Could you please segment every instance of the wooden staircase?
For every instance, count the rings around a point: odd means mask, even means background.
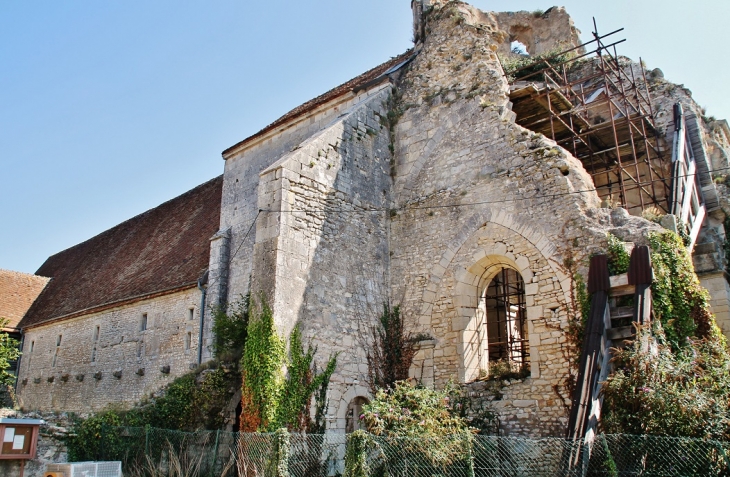
[[[594,440],[601,414],[602,398],[600,392],[602,384],[612,369],[612,348],[623,348],[636,337],[636,324],[649,324],[651,317],[651,285],[653,274],[648,246],[639,246],[632,250],[628,273],[611,277],[608,273],[608,257],[604,255],[592,256],[590,265],[588,283],[588,291],[591,296],[591,311],[587,320],[575,391],[572,398],[567,437],[574,439],[583,439],[590,446]],[[590,452],[582,454],[571,454],[565,456],[569,468],[581,468],[589,457]]]

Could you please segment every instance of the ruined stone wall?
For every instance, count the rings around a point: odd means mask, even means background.
[[[580,31],[576,28],[572,19],[563,7],[552,7],[545,11],[538,11],[528,12],[524,11],[491,13],[492,18],[496,21],[498,28],[507,34],[499,47],[500,54],[508,54],[511,50],[510,45],[512,41],[517,41],[525,45],[528,55],[540,55],[553,52],[557,49],[564,50],[580,45]]]
[[[382,124],[391,87],[387,83],[370,93],[370,98],[352,109],[261,173],[259,208],[268,211],[261,216],[256,230],[254,282],[256,290],[264,290],[269,298],[279,331],[287,337],[295,324],[299,324],[305,338],[320,348],[318,359],[323,363],[328,354],[339,353],[337,369],[330,384],[329,396],[328,428],[344,431],[347,406],[355,397],[367,395],[367,366],[362,346],[365,329],[378,315],[387,296],[387,267],[388,255],[387,232],[390,174],[389,130]]]
[[[176,377],[186,373],[197,364],[200,292],[195,288],[100,312],[26,330],[17,391],[20,406],[26,410],[58,410],[80,412],[99,411],[111,403],[127,407],[165,386]],[[141,329],[143,313],[147,315],[146,331]]]
[[[417,325],[417,330],[431,334],[436,340],[421,349],[412,373],[425,382],[440,385],[451,379],[470,383],[486,370],[488,364],[483,353],[484,328],[476,316],[479,295],[500,267],[516,269],[525,280],[531,376],[504,389],[502,400],[495,403],[505,434],[563,435],[568,417],[562,399],[554,390],[562,387],[568,374],[567,325],[570,302],[571,278],[563,262],[571,256],[581,265],[588,251],[604,246],[606,226],[589,215],[599,204],[593,189],[593,183],[579,161],[547,139],[517,126],[508,107],[508,86],[496,57],[503,37],[494,17],[462,4],[451,3],[431,13],[425,26],[426,36],[420,52],[398,84],[402,116],[395,129],[395,161],[394,208],[399,212],[391,220],[391,272],[392,296],[402,301],[407,318]]]

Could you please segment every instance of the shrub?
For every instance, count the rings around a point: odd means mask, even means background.
[[[212,331],[215,337],[213,348],[214,355],[218,360],[237,362],[240,358],[246,339],[248,322],[249,318],[248,313],[249,309],[250,295],[246,294],[234,302],[224,307],[215,307],[213,310],[213,322]]]
[[[630,258],[623,241],[612,234],[608,233],[607,238],[608,247],[607,248],[609,275],[619,275],[627,272],[629,268]]]
[[[414,334],[408,330],[398,305],[392,307],[386,302],[383,306],[383,312],[379,318],[378,324],[370,329],[371,341],[367,354],[369,384],[372,392],[376,393],[379,389],[391,388],[397,381],[406,380],[409,376],[409,371],[415,355],[418,342],[432,338],[428,335],[422,334]]]
[[[616,351],[615,360],[618,369],[606,381],[602,390],[606,412],[602,421],[603,429],[609,433],[642,434],[720,439],[730,439],[730,355],[724,341],[716,339],[689,340],[687,347],[677,350],[653,340],[648,328],[641,328],[632,347]],[[651,342],[656,352],[651,352],[649,347],[642,346],[642,342]],[[664,337],[659,326],[655,332],[659,341]]]

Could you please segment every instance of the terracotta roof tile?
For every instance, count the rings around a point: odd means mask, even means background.
[[[186,286],[193,286],[209,264],[209,239],[219,228],[222,182],[221,175],[159,206],[122,223],[84,242],[50,257],[38,270],[36,274],[52,278],[20,323],[21,328],[37,324],[86,310],[90,312],[103,306]]]
[[[7,328],[15,328],[18,323],[48,282],[49,278],[19,272],[0,269],[0,319],[8,319]]]
[[[319,106],[351,91],[360,89],[378,78],[392,68],[410,59],[414,54],[412,48],[404,53],[395,57],[341,85],[336,87],[321,95],[298,106],[287,113],[255,134],[239,142],[223,151],[224,158],[230,152],[247,142],[265,134],[271,130],[284,124],[295,118],[312,110]]]

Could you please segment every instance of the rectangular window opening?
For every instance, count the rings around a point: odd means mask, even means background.
[[[57,342],[56,347],[57,345],[57,347],[61,345],[62,335],[58,335]]]
[[[143,312],[140,324],[140,331],[144,331],[147,330],[148,322],[148,314]]]
[[[190,308],[189,309],[189,320],[193,320],[194,318],[194,308],[192,307]]]
[[[98,324],[95,328],[94,337],[94,342],[96,342],[99,340],[100,332],[100,327]]]

